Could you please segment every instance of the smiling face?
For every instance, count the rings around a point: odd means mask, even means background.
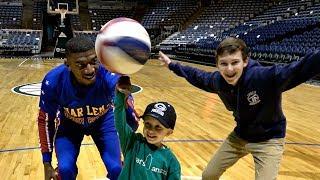
[[[248,57],[247,59],[243,59],[242,52],[239,50],[231,54],[227,53],[225,53],[220,56],[218,56],[218,60],[217,67],[219,70],[222,76],[228,84],[235,86],[239,80],[243,72],[243,69],[247,66],[248,62]]]
[[[146,116],[144,119],[144,124],[143,133],[148,143],[155,145],[155,146],[160,147],[162,146],[162,142],[165,137],[173,133],[173,130],[165,127],[156,119],[150,116]]]
[[[244,68],[248,65],[249,57],[250,54],[249,49],[246,45],[244,41],[238,38],[231,37],[227,37],[229,38],[226,38],[222,41],[221,42],[216,49],[216,56],[215,56],[217,67],[219,70],[222,76],[228,84],[235,86],[241,77],[243,73]]]
[[[71,53],[67,55],[67,59],[66,63],[69,67],[75,78],[76,82],[77,82],[82,85],[90,85],[94,83],[96,79],[96,74],[99,67],[99,62],[98,60],[94,49],[93,49],[83,52]]]

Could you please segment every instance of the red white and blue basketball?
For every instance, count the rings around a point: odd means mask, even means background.
[[[95,48],[97,56],[101,63],[110,71],[115,73],[126,74],[132,74],[140,70],[147,61],[149,57],[151,50],[151,43],[149,35],[144,27],[138,22],[132,19],[128,18],[116,18],[106,23],[100,30],[97,36],[95,44]]]

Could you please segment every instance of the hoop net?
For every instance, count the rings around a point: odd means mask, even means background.
[[[66,9],[59,9],[60,14],[61,16],[61,20],[65,19],[65,16],[68,10]]]

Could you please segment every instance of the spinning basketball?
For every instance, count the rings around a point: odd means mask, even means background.
[[[131,74],[136,72],[140,70],[146,62],[148,60],[151,49],[151,45],[150,38],[147,32],[143,26],[135,20],[128,18],[116,18],[108,22],[101,28],[99,33],[96,38],[95,47],[96,53],[99,59],[106,69],[112,72],[123,74]]]

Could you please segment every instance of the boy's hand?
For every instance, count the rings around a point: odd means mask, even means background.
[[[166,66],[170,66],[169,65],[171,62],[171,60],[168,56],[163,53],[164,52],[159,51],[159,58],[158,59],[166,64]]]
[[[132,83],[131,85],[130,77],[128,76],[121,76],[118,81],[116,88],[119,92],[123,93],[127,96],[131,93]]]

